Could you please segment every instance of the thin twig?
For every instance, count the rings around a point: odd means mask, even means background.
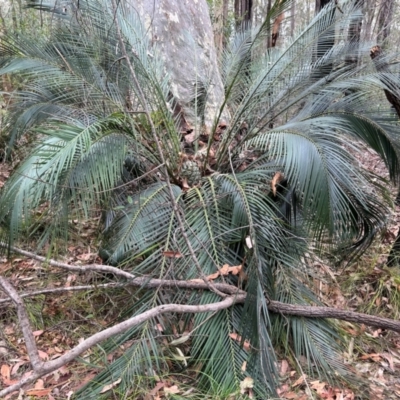
[[[210,285],[206,282],[190,281],[183,281],[163,279],[155,279],[148,277],[138,277],[128,272],[122,270],[118,268],[106,265],[95,264],[81,265],[83,266],[71,265],[41,256],[29,251],[23,250],[13,246],[9,247],[7,243],[0,242],[0,247],[5,248],[13,252],[52,266],[70,271],[76,271],[85,273],[89,272],[108,273],[127,279],[129,285],[140,287],[155,288],[164,287],[190,289],[210,289]],[[213,283],[214,286],[225,295],[244,294],[235,286],[223,283]]]
[[[28,298],[37,296],[42,295],[56,294],[60,293],[80,291],[86,291],[102,289],[110,289],[123,287],[130,286],[138,286],[128,282],[124,283],[111,283],[101,284],[85,285],[64,287],[50,288],[35,291],[23,292],[18,294],[22,298]],[[10,298],[0,298],[0,304],[8,303],[13,300]]]
[[[68,264],[44,257],[31,252],[20,249],[13,246],[10,246],[6,243],[0,242],[0,247],[4,248],[27,257],[47,264],[56,267],[60,268],[74,271],[87,272],[93,270],[99,272],[111,273],[112,274],[123,277],[129,280],[136,279],[135,275],[112,266],[96,264],[80,266]]]

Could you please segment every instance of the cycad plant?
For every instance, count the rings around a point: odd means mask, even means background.
[[[15,94],[7,125],[11,149],[26,133],[34,137],[35,146],[18,167],[2,191],[0,201],[1,233],[11,244],[26,234],[34,234],[41,244],[69,235],[71,221],[102,215],[100,256],[108,263],[142,277],[191,281],[197,279],[209,282],[211,290],[200,291],[176,288],[142,289],[128,300],[120,316],[132,316],[161,304],[206,304],[220,301],[220,293],[212,288],[214,282],[232,283],[248,293],[245,302],[219,312],[191,315],[173,314],[145,322],[102,345],[110,353],[129,340],[130,346],[77,395],[82,399],[100,399],[103,386],[119,380],[114,392],[139,397],[140,388],[152,387],[157,377],[176,368],[165,340],[171,341],[176,328],[192,332],[186,343],[187,359],[177,364],[200,371],[197,384],[206,389],[209,382],[235,393],[246,376],[254,379],[254,391],[260,399],[275,393],[279,385],[275,349],[306,358],[305,371],[331,381],[352,376],[341,358],[341,341],[334,323],[323,320],[274,315],[268,311],[268,299],[299,305],[321,304],[309,283],[314,256],[337,250],[346,259],[365,249],[384,225],[390,204],[385,181],[364,169],[355,156],[368,145],[384,159],[393,181],[399,176],[397,118],[383,100],[377,102],[381,89],[390,90],[397,77],[387,72],[379,77],[366,57],[359,66],[345,62],[351,54],[368,55],[369,44],[346,42],[347,28],[360,11],[349,1],[342,5],[340,12],[328,6],[286,46],[262,51],[269,28],[268,22],[253,31],[242,31],[232,37],[221,58],[220,71],[226,93],[210,130],[201,127],[203,105],[209,88],[207,80],[200,81],[192,103],[178,107],[171,93],[171,84],[157,48],[150,46],[146,31],[133,8],[107,0],[81,0],[72,4],[72,17],[61,16],[45,38],[9,34],[1,38],[1,74],[19,73],[25,80],[25,88]],[[223,273],[222,266],[240,266],[241,276]],[[182,130],[182,121],[191,118],[193,129]],[[316,58],[316,51],[325,43],[331,44]],[[29,3],[43,10],[47,4]],[[221,115],[230,117],[222,123]]]

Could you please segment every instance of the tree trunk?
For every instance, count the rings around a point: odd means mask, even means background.
[[[222,53],[223,50],[226,45],[226,32],[228,20],[228,12],[229,0],[222,0],[220,4],[216,6],[215,15],[214,31],[215,41],[216,48],[218,56]]]
[[[245,24],[247,28],[250,28],[252,19],[253,7],[253,0],[235,0],[234,7],[236,22],[236,28],[239,29],[243,23],[244,24]]]
[[[180,0],[136,0],[135,7],[145,24],[153,44],[161,49],[161,53],[172,82],[172,92],[177,102],[183,109],[192,100],[193,88],[194,83],[201,84],[203,79],[208,89],[205,110],[205,124],[207,129],[211,128],[215,116],[224,98],[224,90],[218,69],[216,52],[212,27],[206,0],[190,1],[184,2]]]
[[[365,22],[365,31],[364,38],[366,41],[370,41],[372,36],[372,26],[375,14],[375,11],[377,7],[376,4],[376,0],[367,0],[365,6],[365,11],[366,15]]]
[[[377,38],[378,44],[382,45],[390,34],[390,26],[392,22],[392,18],[394,9],[394,0],[383,0],[381,4],[378,21],[378,33]]]

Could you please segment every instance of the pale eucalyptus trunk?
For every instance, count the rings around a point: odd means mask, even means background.
[[[204,125],[210,130],[224,97],[224,90],[217,63],[217,54],[214,42],[214,36],[206,0],[156,0],[152,1],[146,0],[135,0],[134,6],[142,18],[149,33],[153,45],[158,47],[165,63],[166,73],[168,72],[172,82],[171,91],[179,105],[183,108],[193,100],[194,85],[203,83],[208,86],[208,90],[205,107]]]

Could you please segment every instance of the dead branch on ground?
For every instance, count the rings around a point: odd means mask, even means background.
[[[247,293],[232,285],[221,283],[213,283],[213,287],[224,294],[224,298],[219,302],[203,305],[191,305],[171,304],[161,305],[97,333],[91,336],[59,358],[46,362],[41,361],[38,352],[30,323],[22,297],[33,296],[45,292],[41,291],[26,293],[18,293],[4,277],[0,277],[0,286],[17,308],[18,318],[25,341],[32,368],[33,373],[15,384],[0,391],[0,397],[4,396],[15,391],[74,360],[80,355],[95,345],[107,339],[147,320],[165,313],[193,313],[216,312],[244,302]],[[370,315],[347,310],[342,310],[330,307],[298,305],[289,304],[271,300],[268,304],[269,311],[285,315],[292,315],[309,318],[332,318],[400,332],[400,321]],[[116,287],[123,285],[151,288],[167,287],[172,288],[182,288],[196,290],[210,290],[210,286],[206,282],[196,281],[181,281],[157,279],[146,277],[136,277],[132,274],[111,266],[94,264],[81,266],[71,265],[53,260],[13,247],[11,251],[62,269],[85,272],[92,271],[113,273],[128,280],[123,283],[115,283]],[[99,285],[76,287],[75,290],[98,289]],[[70,291],[72,288],[57,288],[57,291]],[[8,247],[5,243],[0,243],[0,247]],[[47,289],[48,293],[54,293],[54,289]],[[105,283],[104,288],[113,286]]]

